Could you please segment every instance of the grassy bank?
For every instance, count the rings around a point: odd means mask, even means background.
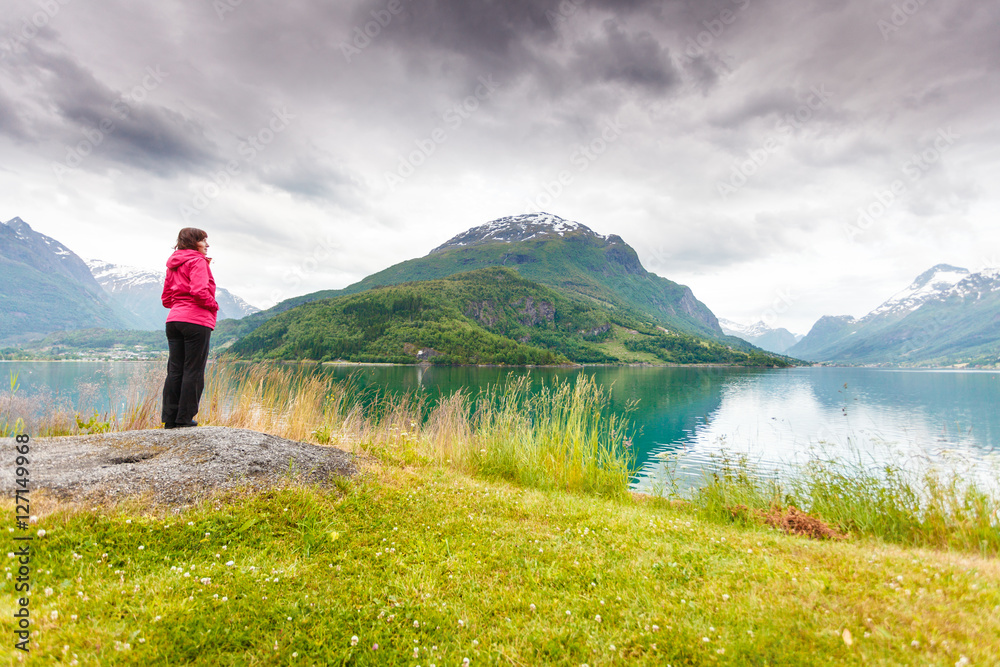
[[[756,525],[743,527],[704,519],[691,507],[532,489],[500,481],[487,481],[438,465],[390,466],[370,459],[364,476],[336,491],[290,488],[256,496],[219,498],[178,514],[125,505],[109,508],[40,509],[43,537],[36,540],[33,661],[62,664],[269,664],[446,665],[477,664],[637,665],[894,664],[933,665],[996,664],[1000,657],[1000,568],[996,560],[888,545],[870,539],[842,542],[806,540]],[[1,632],[10,638],[12,605],[11,580],[2,583]]]
[[[742,460],[728,461],[685,501],[632,497],[627,491],[631,463],[628,423],[608,411],[607,392],[586,377],[531,393],[525,380],[512,379],[475,395],[459,392],[429,406],[419,395],[362,394],[350,381],[338,383],[301,367],[217,364],[209,376],[200,420],[352,449],[362,455],[363,476],[331,489],[284,488],[269,493],[221,496],[178,513],[133,502],[113,507],[58,506],[34,495],[37,537],[33,579],[34,660],[72,664],[464,664],[688,664],[996,664],[1000,657],[1000,577],[995,497],[961,484],[822,465],[779,488]],[[156,427],[160,376],[135,379],[120,412],[97,415],[29,413],[30,397],[9,393],[0,422],[25,419],[32,435]],[[812,540],[768,527],[765,514],[785,512],[794,504],[847,536],[842,540]],[[0,581],[0,631],[12,638],[13,581]],[[0,508],[11,519],[14,505],[6,499]]]
[[[441,465],[473,476],[511,481],[526,487],[626,497],[633,463],[628,417],[610,412],[608,391],[583,374],[574,382],[555,382],[539,392],[531,392],[527,377],[510,376],[507,381],[475,393],[455,392],[430,405],[425,395],[361,392],[352,380],[338,381],[310,366],[217,363],[210,366],[198,420],[203,424],[246,428],[303,441],[328,444],[402,464]],[[919,474],[891,462],[878,470],[855,462],[814,458],[779,485],[744,459],[722,457],[716,470],[699,488],[683,497],[707,520],[754,525],[775,509],[786,513],[792,506],[819,517],[837,532],[852,537],[872,537],[905,545],[953,549],[989,556],[1000,556],[1000,497],[955,474],[928,469]],[[46,397],[25,396],[13,390],[0,394],[0,434],[20,420],[24,430],[36,437],[159,427],[159,398],[164,370],[154,367],[148,373],[132,375],[115,411],[99,414]]]

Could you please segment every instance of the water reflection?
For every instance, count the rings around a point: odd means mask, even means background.
[[[665,480],[664,455],[675,458],[683,482],[697,479],[719,451],[743,452],[766,469],[781,470],[819,451],[828,456],[854,456],[873,466],[888,461],[949,463],[955,457],[978,466],[977,475],[997,470],[1000,453],[1000,372],[895,370],[842,368],[806,368],[779,370],[724,368],[663,368],[511,369],[466,367],[320,366],[316,370],[343,379],[351,375],[356,385],[365,390],[425,392],[429,401],[464,387],[474,393],[489,384],[503,383],[510,374],[529,374],[535,388],[558,378],[571,379],[581,372],[594,375],[598,383],[610,388],[612,406],[617,412],[636,401],[631,417],[637,429],[634,439],[638,469],[635,488],[648,491]],[[0,379],[19,371],[22,392],[50,390],[75,403],[89,390],[110,405],[119,400],[132,375],[154,371],[156,362],[0,362]]]

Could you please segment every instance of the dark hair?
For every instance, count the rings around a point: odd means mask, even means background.
[[[207,238],[207,233],[201,229],[189,227],[181,229],[178,235],[177,242],[174,248],[179,250],[184,249],[188,249],[197,250],[197,244]]]

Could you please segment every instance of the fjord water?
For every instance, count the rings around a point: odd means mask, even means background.
[[[472,391],[505,381],[509,373],[529,373],[535,386],[588,373],[610,390],[612,409],[622,412],[634,401],[630,417],[637,430],[633,438],[638,472],[633,487],[647,492],[668,483],[672,475],[682,487],[695,482],[716,464],[720,452],[743,453],[763,470],[781,471],[810,457],[839,458],[877,467],[888,462],[914,468],[931,464],[991,476],[1000,466],[1000,371],[897,370],[862,368],[799,368],[776,370],[711,367],[590,367],[583,369],[508,369],[467,367],[323,366],[321,371],[352,380],[362,388],[390,391],[427,391],[429,400],[462,388]],[[46,389],[81,407],[103,410],[119,402],[125,388],[137,375],[154,371],[156,365],[139,362],[0,362],[0,378],[18,372],[21,393],[29,394]]]

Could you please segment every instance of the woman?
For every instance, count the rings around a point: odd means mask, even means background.
[[[170,310],[165,323],[169,350],[166,378],[163,391],[162,418],[165,428],[193,427],[204,385],[204,372],[208,356],[210,336],[215,327],[218,304],[215,298],[216,285],[210,267],[211,258],[207,257],[208,244],[206,231],[194,228],[184,228],[179,233],[174,252],[167,261],[167,270],[162,296],[162,305]]]

